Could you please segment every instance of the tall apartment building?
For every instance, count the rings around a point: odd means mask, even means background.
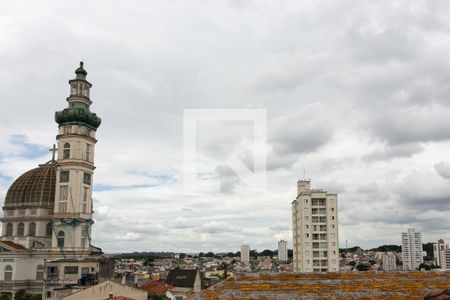
[[[446,259],[445,254],[446,256],[446,251],[449,247],[449,245],[445,243],[443,239],[439,239],[436,244],[435,242],[433,245],[433,250],[434,262],[435,266],[441,267],[442,269],[445,268],[446,263]]]
[[[245,244],[241,246],[241,262],[244,263],[248,264],[250,261],[250,246]]]
[[[288,256],[287,241],[283,240],[279,240],[281,241],[278,241],[278,260],[281,261],[286,261],[288,260]]]
[[[396,257],[393,253],[385,253],[387,254],[382,254],[382,266],[384,271],[393,271],[397,270]]]
[[[444,261],[442,266],[441,264],[441,268],[446,270],[450,270],[450,248],[447,248],[444,253],[445,253],[444,256]]]
[[[416,232],[414,228],[409,228],[408,232],[404,232],[401,234],[402,240],[402,252],[403,270],[417,270],[423,261],[423,250],[421,234],[422,233]]]
[[[297,197],[292,203],[293,241],[293,270],[296,272],[335,272],[339,271],[339,253],[337,199],[337,194],[331,194],[319,189],[311,189],[311,184],[309,180],[299,180],[297,183]]]

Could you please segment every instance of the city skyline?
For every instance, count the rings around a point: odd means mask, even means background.
[[[296,198],[295,183],[306,174],[318,186],[331,193],[339,193],[339,247],[358,245],[365,248],[388,244],[401,244],[401,233],[412,227],[422,233],[423,243],[450,239],[446,219],[450,210],[450,161],[447,150],[450,144],[448,73],[446,56],[450,47],[448,32],[449,21],[442,17],[450,11],[450,4],[442,2],[420,4],[358,3],[354,9],[350,2],[326,5],[291,3],[284,8],[270,2],[252,3],[235,1],[227,4],[193,2],[172,4],[142,3],[140,8],[117,3],[111,5],[96,3],[80,15],[78,3],[64,4],[45,2],[35,11],[22,9],[25,4],[7,3],[0,14],[3,19],[0,56],[2,60],[0,95],[4,109],[0,111],[0,198],[4,199],[7,189],[20,174],[52,158],[48,150],[55,141],[54,113],[64,105],[68,93],[67,78],[82,56],[92,84],[95,110],[102,116],[103,122],[96,151],[96,166],[94,184],[94,243],[107,252],[148,251],[196,252],[205,251],[237,251],[242,243],[248,243],[252,249],[275,249],[278,240],[284,239],[292,249],[291,202]],[[234,154],[251,167],[247,145],[253,136],[251,126],[244,122],[207,122],[199,127],[198,148],[212,176],[221,179],[222,190],[216,193],[186,192],[183,188],[183,109],[259,108],[267,112],[267,186],[256,192],[248,189],[224,162]],[[121,20],[104,12],[109,8],[116,13],[125,10],[126,14]],[[343,23],[335,15],[344,15],[347,21]],[[101,24],[92,16],[103,15]]]

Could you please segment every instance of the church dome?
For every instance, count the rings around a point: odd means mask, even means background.
[[[54,205],[55,197],[56,173],[57,165],[55,161],[40,165],[39,167],[26,172],[13,182],[6,195],[4,205],[4,209],[15,209],[31,207],[32,208],[44,208],[53,209]]]

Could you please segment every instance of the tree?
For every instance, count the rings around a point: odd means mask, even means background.
[[[426,251],[427,255],[427,257],[428,257],[432,258],[429,260],[432,260],[434,256],[433,245],[433,243],[425,243],[427,244],[423,244],[423,251]]]
[[[431,268],[429,265],[422,263],[419,265],[419,270],[422,270],[423,269],[428,271],[432,269]]]
[[[257,258],[258,254],[257,250],[253,249],[255,250],[250,250],[250,257]]]
[[[228,275],[228,264],[224,262],[223,264],[222,262],[223,272],[224,270],[223,275],[223,279],[227,279]]]
[[[181,259],[185,259],[186,258],[186,254],[184,253],[179,253],[179,258]]]
[[[357,270],[360,271],[367,271],[371,269],[371,266],[370,265],[362,264],[358,264],[356,267]]]
[[[26,300],[26,291],[23,289],[18,290],[15,294],[15,300]]]
[[[204,255],[206,257],[216,257],[214,253],[213,252],[209,252]]]
[[[258,254],[261,256],[267,256],[272,257],[274,256],[274,252],[272,250],[266,249],[264,250],[260,253]]]

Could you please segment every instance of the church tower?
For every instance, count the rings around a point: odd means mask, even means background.
[[[55,113],[55,120],[59,125],[59,132],[57,136],[58,148],[55,200],[53,219],[52,248],[61,252],[70,251],[87,251],[90,247],[91,227],[93,223],[92,216],[92,195],[94,164],[94,150],[96,142],[96,131],[102,120],[89,110],[92,103],[90,99],[90,89],[93,85],[86,80],[87,73],[83,66],[83,62],[80,62],[80,66],[75,70],[76,78],[69,81],[70,89],[70,96],[66,99],[69,107]]]

